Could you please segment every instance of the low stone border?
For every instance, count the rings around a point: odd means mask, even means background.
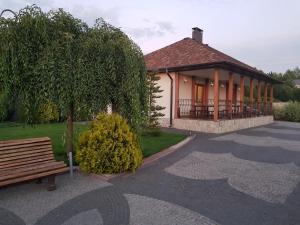
[[[174,152],[178,149],[186,144],[190,141],[195,138],[196,135],[193,135],[186,138],[182,141],[165,149],[160,151],[160,152],[154,154],[144,159],[142,164],[141,168],[145,167],[154,162]]]
[[[195,138],[196,135],[194,135],[186,138],[180,142],[167,148],[144,159],[140,168],[142,168],[146,167],[150,164],[174,152],[178,149],[186,144],[190,141]],[[113,178],[121,176],[127,176],[133,173],[131,172],[123,172],[125,173],[115,174],[100,174],[102,175],[96,174],[91,174],[89,175],[100,179],[106,181],[108,181]]]
[[[273,123],[273,117],[274,116],[270,115],[268,116],[264,116],[244,118],[239,118],[227,120],[223,120],[215,121],[194,119],[184,118],[180,118],[174,119],[173,123],[173,127],[177,129],[199,132],[218,134],[221,134],[249,128],[266,125],[272,123]]]

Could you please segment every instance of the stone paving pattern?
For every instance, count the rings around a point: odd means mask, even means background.
[[[59,176],[57,180],[58,188],[55,192],[47,192],[43,184],[27,183],[10,186],[0,189],[0,225],[123,225],[174,224],[183,225],[187,224],[212,225],[216,224],[245,225],[251,224],[277,225],[286,224],[293,225],[300,224],[300,184],[299,180],[300,156],[300,124],[283,122],[276,122],[270,125],[222,135],[197,134],[193,140],[173,153],[138,170],[135,174],[117,177],[107,182],[95,177],[79,174],[72,180],[66,175]],[[177,130],[171,130],[175,132],[182,132]]]
[[[300,180],[300,168],[293,163],[283,164],[278,164],[255,162],[237,158],[230,153],[216,154],[204,153],[195,151],[191,153],[171,166],[164,170],[175,175],[192,179],[205,180],[227,179],[229,185],[230,185],[237,190],[257,198],[274,203],[284,203],[289,194],[290,195]]]

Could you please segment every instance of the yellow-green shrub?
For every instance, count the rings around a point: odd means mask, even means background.
[[[125,120],[119,114],[108,114],[100,113],[92,123],[90,129],[82,133],[79,137],[76,155],[76,159],[81,169],[82,170],[89,173],[118,173],[126,171],[133,171],[142,163],[142,153],[136,136],[132,131]]]

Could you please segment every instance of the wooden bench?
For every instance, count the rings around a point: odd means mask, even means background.
[[[0,141],[0,187],[20,182],[37,179],[40,183],[42,178],[47,177],[48,179],[48,190],[51,191],[56,189],[55,182],[55,175],[61,173],[68,171],[68,169],[64,162],[57,162],[54,158],[51,142],[50,138],[46,137],[40,137],[42,138],[37,138],[17,140]]]

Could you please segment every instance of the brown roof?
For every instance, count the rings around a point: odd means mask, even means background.
[[[170,45],[145,55],[145,59],[146,65],[148,70],[155,70],[164,68],[181,67],[185,66],[206,64],[217,63],[224,63],[224,62],[236,65],[250,71],[263,74],[264,73],[260,71],[225,54],[211,47],[206,44],[203,44],[190,38],[185,38],[182,40],[174,43]]]

